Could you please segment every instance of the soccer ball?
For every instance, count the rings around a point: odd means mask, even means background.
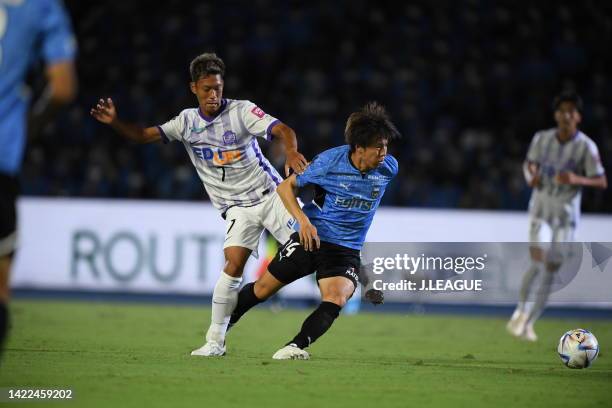
[[[558,352],[561,359],[567,367],[577,369],[588,368],[598,356],[599,352],[599,347],[597,339],[592,333],[587,330],[581,329],[575,329],[567,332],[560,338],[558,346]]]

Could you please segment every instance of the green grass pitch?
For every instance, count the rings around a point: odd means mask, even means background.
[[[295,334],[309,310],[285,310],[275,315],[266,309],[253,310],[228,336],[228,356],[209,359],[189,356],[190,350],[200,346],[210,310],[204,307],[137,304],[29,301],[20,300],[12,302],[13,328],[0,369],[0,387],[72,388],[75,400],[60,403],[46,402],[44,406],[95,407],[336,407],[532,407],[612,407],[612,322],[608,320],[543,320],[536,325],[541,340],[534,344],[519,341],[506,335],[502,318],[384,314],[366,314],[340,317],[328,333],[310,348],[311,361],[273,361],[270,356]],[[576,327],[588,328],[596,334],[602,351],[593,367],[585,370],[571,370],[563,366],[556,352],[557,341],[563,332]],[[43,406],[38,403],[9,404],[11,406]]]

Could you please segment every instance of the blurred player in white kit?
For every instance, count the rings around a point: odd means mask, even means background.
[[[514,336],[531,341],[538,340],[533,325],[543,312],[551,290],[554,275],[562,265],[564,256],[562,243],[573,241],[576,227],[579,220],[582,186],[607,189],[607,179],[600,158],[597,146],[589,137],[577,128],[581,121],[582,99],[575,92],[564,92],[555,98],[553,105],[557,127],[537,132],[532,139],[524,166],[524,175],[529,186],[533,188],[529,206],[530,227],[529,232],[531,264],[523,278],[520,291],[518,304],[507,326],[507,330]],[[544,226],[548,227],[552,233],[552,242],[548,248],[543,242],[542,235]],[[536,285],[536,277],[542,277],[539,289],[535,294],[533,302],[528,301],[530,293]]]

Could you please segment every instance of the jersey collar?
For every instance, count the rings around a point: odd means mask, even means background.
[[[564,144],[570,143],[577,139],[578,135],[579,135],[580,131],[578,128],[575,133],[572,137],[565,141],[561,141],[560,137],[559,139],[559,134],[558,130],[556,131],[555,132],[555,137],[558,143],[562,145],[566,145]]]
[[[203,113],[200,107],[198,107],[198,112],[201,118],[208,122],[212,121],[222,113],[225,108],[227,104],[227,101],[224,97],[221,102],[221,105],[219,109],[214,115],[210,116],[207,115]]]

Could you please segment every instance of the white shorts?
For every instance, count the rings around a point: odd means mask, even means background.
[[[537,244],[552,243],[571,242],[574,240],[575,228],[572,224],[550,226],[551,225],[543,219],[531,217],[529,223],[530,223],[529,230],[529,240],[532,246],[537,247],[541,246]]]
[[[263,202],[251,207],[231,207],[226,213],[226,232],[224,248],[234,246],[243,247],[254,251],[254,256],[257,257],[257,249],[260,237],[264,229],[270,232],[280,244],[284,244],[290,237],[294,230],[295,220],[286,209],[281,199],[276,192],[267,195]]]
[[[552,226],[543,219],[535,218],[530,218],[529,234],[530,246],[533,248],[539,248],[547,251],[547,260],[556,263],[563,261],[563,259],[573,254],[573,245],[563,243],[570,243],[574,241],[575,229],[574,225],[558,225]]]

